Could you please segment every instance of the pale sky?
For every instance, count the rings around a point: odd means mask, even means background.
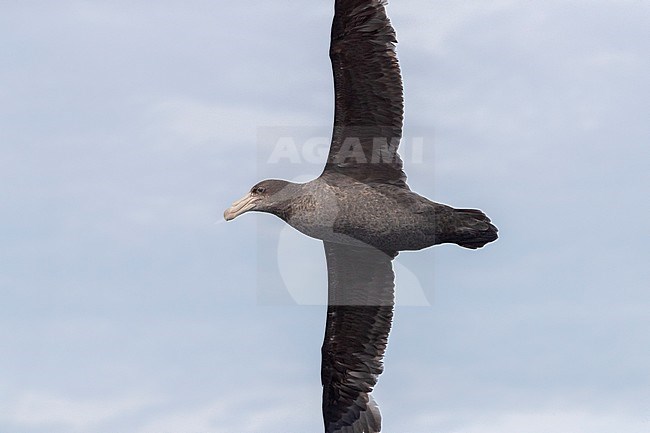
[[[324,330],[325,263],[321,243],[298,234],[270,215],[250,214],[225,224],[222,211],[264,177],[306,180],[320,173],[331,127],[333,94],[328,49],[333,2],[320,0],[231,2],[199,1],[58,1],[0,2],[0,271],[0,433],[321,433],[320,347]],[[650,4],[642,1],[454,1],[394,0],[387,6],[400,42],[397,48],[405,79],[406,117],[402,154],[412,190],[453,206],[482,208],[500,229],[500,240],[476,252],[449,245],[399,256],[396,262],[398,305],[382,376],[373,394],[381,407],[385,433],[646,433],[650,431],[650,255],[648,248],[650,204]],[[299,159],[270,159],[278,138],[290,136]]]

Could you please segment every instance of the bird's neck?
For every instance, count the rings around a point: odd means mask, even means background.
[[[294,212],[295,206],[300,206],[304,198],[303,184],[293,183],[289,183],[280,191],[272,208],[271,208],[266,211],[280,218],[288,223]]]

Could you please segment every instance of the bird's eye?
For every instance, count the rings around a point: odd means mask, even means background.
[[[257,186],[259,187],[254,188],[253,193],[257,194],[261,194],[265,192],[266,190],[267,189],[261,186]]]

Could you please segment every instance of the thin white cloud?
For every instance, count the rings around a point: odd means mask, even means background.
[[[414,427],[414,431],[430,432],[441,431],[441,426],[456,424],[453,428],[446,427],[444,431],[451,433],[502,433],[506,432],[529,433],[547,433],[551,432],[566,433],[610,433],[614,432],[637,433],[647,433],[650,429],[650,419],[621,412],[592,412],[578,409],[572,410],[561,409],[555,410],[544,409],[539,411],[500,413],[487,413],[477,418],[474,412],[458,413],[437,413],[420,415],[415,423],[418,427]],[[472,421],[458,425],[458,419],[472,419]]]
[[[412,0],[399,5],[395,2],[390,2],[388,12],[393,18],[398,34],[398,40],[411,42],[420,41],[426,41],[426,44],[419,43],[417,49],[437,54],[445,54],[449,52],[449,42],[457,32],[469,23],[486,15],[509,8],[518,3],[514,0],[496,0],[487,2],[479,0],[453,1],[448,0],[437,2],[435,8],[425,7],[424,9],[421,1]],[[404,25],[401,25],[401,19],[405,20]]]
[[[54,425],[62,427],[71,432],[85,432],[117,417],[132,413],[157,403],[157,399],[150,396],[140,396],[134,395],[111,399],[106,398],[78,399],[38,391],[24,392],[14,400],[3,404],[4,409],[0,411],[0,421],[24,428],[34,428]]]
[[[184,98],[180,98],[157,103],[150,108],[151,118],[149,132],[163,137],[171,133],[175,142],[180,142],[190,145],[218,141],[219,147],[226,149],[239,146],[243,143],[256,143],[258,128],[262,126],[297,125],[314,124],[316,119],[309,116],[294,112],[288,112],[283,109],[272,112],[249,106],[234,106],[230,103],[211,103]]]
[[[307,425],[319,414],[319,402],[317,398],[300,399],[301,403],[296,407],[295,402],[295,395],[307,395],[311,390],[303,388],[276,387],[271,389],[261,386],[253,390],[234,390],[226,396],[205,404],[191,408],[169,411],[164,415],[160,415],[136,429],[134,433],[233,433],[287,432],[286,425],[296,426]]]

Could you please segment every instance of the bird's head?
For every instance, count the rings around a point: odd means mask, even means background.
[[[295,189],[299,185],[287,181],[271,179],[262,181],[253,186],[246,195],[232,204],[233,205],[224,212],[225,221],[229,221],[246,212],[251,211],[267,212],[281,216],[288,206],[291,199],[296,193]]]

